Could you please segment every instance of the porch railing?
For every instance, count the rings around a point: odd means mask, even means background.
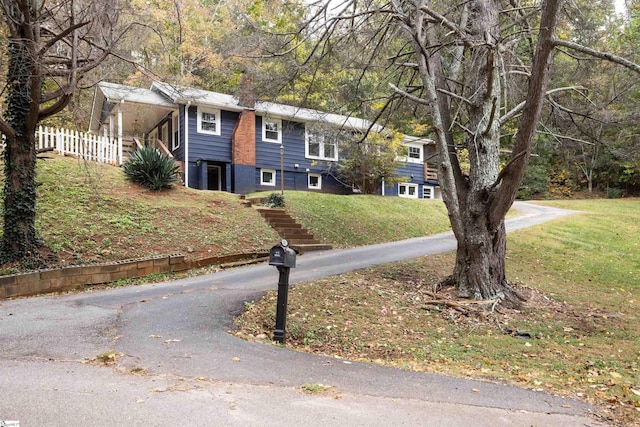
[[[110,139],[104,136],[61,128],[56,128],[40,126],[36,134],[37,148],[41,150],[43,149],[50,148],[62,155],[73,155],[87,160],[117,165],[122,164],[122,160],[119,156],[119,145],[117,139]]]
[[[437,180],[438,178],[437,172],[437,168],[435,164],[432,164],[424,163],[424,177],[425,181],[430,180]]]

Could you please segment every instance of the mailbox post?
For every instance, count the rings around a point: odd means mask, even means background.
[[[273,339],[281,344],[285,344],[286,316],[288,293],[290,268],[295,268],[296,256],[296,251],[288,247],[288,243],[284,238],[279,244],[271,248],[269,256],[269,265],[273,265],[277,268],[279,273],[278,288],[276,318],[276,322]]]

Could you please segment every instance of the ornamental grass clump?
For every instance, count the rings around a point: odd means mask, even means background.
[[[179,168],[173,159],[163,156],[157,148],[150,146],[143,146],[132,153],[131,157],[123,164],[123,170],[127,177],[132,181],[154,191],[159,191],[164,188],[170,188],[172,184],[179,181]]]

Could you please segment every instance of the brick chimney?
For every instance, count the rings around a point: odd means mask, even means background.
[[[240,113],[232,138],[232,164],[238,164],[255,166],[256,162],[256,152],[255,111],[252,109],[246,109]]]
[[[256,118],[254,109],[256,100],[255,89],[251,78],[244,72],[240,78],[240,83],[238,93],[238,100],[241,107],[246,107],[240,114],[232,136],[232,164],[256,166],[256,143],[255,122]]]
[[[240,77],[239,82],[238,97],[238,101],[241,106],[251,109],[255,108],[255,105],[257,98],[255,85],[251,77],[245,72],[243,72]]]

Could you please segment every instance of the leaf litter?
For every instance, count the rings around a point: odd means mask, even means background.
[[[528,299],[520,310],[503,308],[491,301],[460,300],[453,288],[438,287],[438,279],[450,271],[452,259],[446,255],[435,255],[425,259],[371,268],[312,282],[297,285],[290,290],[287,317],[287,346],[302,351],[338,357],[345,360],[365,361],[412,370],[502,381],[531,389],[587,400],[596,405],[602,418],[621,425],[638,425],[637,414],[640,403],[639,359],[629,361],[611,350],[621,344],[616,334],[620,333],[622,314],[591,308],[577,308],[523,285],[513,285]],[[247,306],[247,311],[236,319],[236,335],[248,340],[265,341],[256,337],[272,336],[275,323],[276,291],[272,290],[261,300]]]

